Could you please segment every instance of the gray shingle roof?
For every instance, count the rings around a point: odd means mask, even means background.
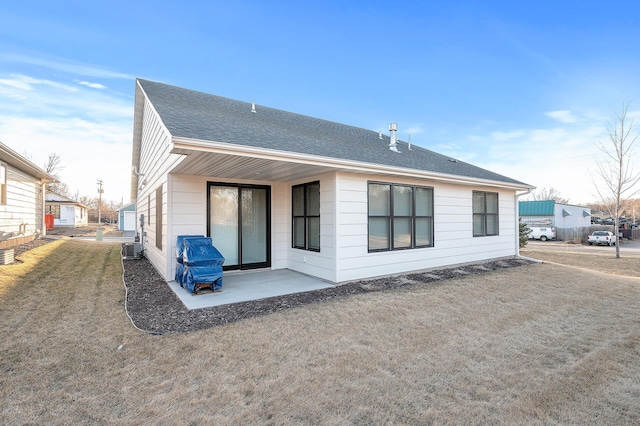
[[[384,140],[380,140],[378,132],[258,105],[255,113],[251,112],[251,103],[239,101],[151,81],[139,79],[139,83],[165,125],[173,136],[219,142],[354,161],[483,179],[519,185],[527,185],[521,182],[461,161],[453,162],[453,158],[413,145],[410,152],[405,142],[398,142],[398,148],[402,153],[394,153],[388,149],[389,136],[382,134]]]

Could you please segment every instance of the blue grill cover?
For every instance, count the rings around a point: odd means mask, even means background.
[[[225,259],[221,254],[212,244],[211,238],[185,238],[183,241],[184,246],[183,255],[183,263],[184,263],[190,266],[222,266]]]
[[[181,235],[177,237],[176,252],[176,254],[177,262],[182,265],[183,261],[184,239],[189,238],[204,238],[204,236],[202,235]],[[211,241],[209,241],[209,244],[211,244]]]
[[[222,286],[222,277],[223,273],[222,266],[225,260],[221,254],[212,244],[212,239],[207,237],[199,236],[182,235],[178,237],[176,245],[176,256],[177,262],[175,280],[183,287],[192,293],[194,293],[199,284],[207,284],[211,285],[213,290],[219,290]]]
[[[183,281],[185,266],[183,263],[178,263],[176,267],[175,281],[180,284],[182,288],[184,283]]]
[[[187,289],[189,292],[194,293],[197,284],[212,284],[213,290],[219,290],[222,286],[222,279],[223,271],[221,266],[186,266],[183,280],[184,282],[183,287]]]

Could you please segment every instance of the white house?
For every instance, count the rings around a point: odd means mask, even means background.
[[[46,234],[46,228],[44,224],[44,202],[45,184],[56,181],[55,178],[4,144],[0,143],[0,249],[8,249],[20,244],[26,243]]]
[[[45,196],[45,214],[50,214],[54,216],[54,227],[82,227],[88,225],[88,213],[89,207],[69,198],[53,192],[47,192]]]
[[[168,281],[174,276],[176,236],[188,234],[207,234],[226,259],[224,269],[286,268],[336,283],[439,266],[518,255],[518,196],[534,188],[530,185],[398,140],[396,125],[390,125],[390,135],[140,79],[136,81],[131,194],[139,218],[143,215],[145,254]]]

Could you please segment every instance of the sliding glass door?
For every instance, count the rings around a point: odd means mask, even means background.
[[[216,247],[225,258],[224,269],[248,269],[266,267],[270,266],[270,187],[260,186],[209,183],[208,197],[209,195],[209,220],[208,233]]]

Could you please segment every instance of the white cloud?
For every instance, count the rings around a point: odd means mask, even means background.
[[[125,122],[108,122],[96,123],[76,118],[70,119],[59,118],[49,119],[23,118],[13,118],[0,122],[0,132],[3,142],[22,155],[27,155],[37,165],[43,167],[47,160],[48,154],[54,152],[58,154],[64,167],[60,177],[63,182],[67,183],[72,194],[79,190],[80,195],[97,196],[95,181],[100,178],[104,181],[105,199],[119,201],[123,198],[126,203],[129,199],[131,152],[131,126]]]
[[[563,123],[569,124],[578,121],[578,118],[573,115],[571,111],[567,110],[557,110],[555,111],[550,111],[545,113],[546,116]]]
[[[120,79],[132,80],[136,77],[125,73],[123,73],[104,69],[93,66],[78,63],[59,58],[53,58],[49,59],[33,55],[28,55],[12,53],[0,55],[0,61],[4,62],[26,64],[39,66],[79,75],[91,77],[114,79]]]
[[[37,79],[32,77],[19,74],[14,74],[9,77],[1,80],[5,85],[22,90],[33,90],[34,86],[47,86],[71,92],[77,91],[76,87],[69,85],[46,79]]]
[[[108,88],[106,86],[99,83],[93,83],[85,81],[77,81],[78,84],[88,87],[98,89],[104,89]]]
[[[511,131],[507,132],[499,131],[493,132],[492,131],[491,136],[493,140],[502,142],[505,141],[522,138],[524,136],[524,132],[521,130],[517,130],[515,131]]]
[[[0,102],[0,120],[4,117],[19,115],[40,117],[73,116],[102,120],[106,117],[116,116],[129,119],[132,115],[130,100],[115,97],[103,90],[99,91],[85,89],[86,85],[80,86],[19,75],[1,79],[7,83],[0,86],[0,101],[4,98],[10,99],[11,101]]]
[[[21,75],[11,75],[0,80],[0,140],[19,153],[28,155],[35,164],[43,166],[46,162],[49,153],[54,152],[58,154],[64,167],[59,178],[70,187],[72,194],[79,190],[80,195],[97,196],[96,179],[104,180],[104,199],[125,202],[129,200],[132,135],[132,101],[129,97],[114,95],[105,90],[96,91],[90,84],[71,84]]]
[[[595,143],[606,140],[606,128],[604,120],[595,120],[589,125],[567,125],[559,127],[547,128],[513,129],[489,132],[485,134],[474,133],[465,139],[458,140],[455,144],[441,145],[436,150],[442,153],[489,170],[537,187],[552,187],[558,190],[560,194],[574,203],[585,203],[597,200],[594,182],[589,173],[595,165],[595,161],[601,154]]]
[[[0,85],[8,86],[9,87],[14,89],[23,90],[31,90],[32,86],[28,83],[24,81],[22,81],[18,79],[13,79],[8,78],[4,79],[0,79]]]

